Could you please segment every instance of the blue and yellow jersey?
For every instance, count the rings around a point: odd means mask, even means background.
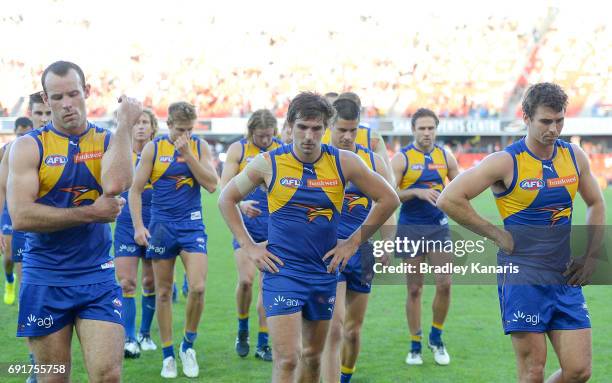
[[[357,135],[355,141],[356,144],[364,147],[372,151],[371,144],[371,129],[365,126],[359,125],[357,129]],[[331,145],[331,130],[329,127],[325,132],[322,139],[323,144]]]
[[[349,237],[365,220],[372,206],[372,201],[353,184],[349,183],[346,188],[343,203],[343,207],[340,222],[338,229],[338,238],[345,239]],[[369,169],[376,171],[374,153],[368,149],[360,145],[356,145],[356,149],[355,153],[365,162]]]
[[[515,236],[515,250],[511,256],[500,253],[501,257],[516,264],[522,264],[552,268],[562,271],[569,260],[571,220],[573,209],[573,201],[579,185],[579,171],[571,145],[561,140],[556,141],[552,158],[548,160],[542,160],[529,151],[523,138],[504,149],[513,157],[514,169],[512,184],[505,192],[495,194],[496,204],[504,223],[504,227]]]
[[[148,226],[150,220],[151,212],[151,204],[152,196],[153,192],[151,184],[149,180],[145,186],[144,190],[142,194],[142,217],[145,227],[149,227]],[[132,220],[130,214],[128,200],[128,196],[129,192],[127,191],[120,195],[127,201],[123,208],[120,214],[117,218],[117,223],[120,223],[132,226]],[[132,158],[133,163],[136,168],[139,163],[141,158],[141,153],[133,153]]]
[[[86,130],[79,136],[68,136],[56,130],[51,123],[28,134],[38,145],[40,157],[39,168],[39,189],[37,203],[60,208],[69,208],[90,205],[103,193],[101,183],[102,158],[108,147],[111,135],[109,131],[88,123]],[[23,282],[37,285],[68,286],[97,283],[114,279],[114,265],[110,254],[111,240],[110,225],[103,223],[90,223],[51,233],[27,233],[27,243],[23,259]]]
[[[335,247],[337,240],[337,231],[343,206],[345,183],[341,168],[338,149],[322,144],[321,155],[314,163],[303,163],[293,154],[292,145],[286,145],[268,153],[272,167],[272,176],[268,189],[268,204],[270,216],[268,223],[268,250],[284,262],[284,266],[280,267],[280,275],[290,276],[310,280],[332,280],[337,277],[333,274],[328,274],[322,258],[326,252]]]
[[[405,157],[406,164],[400,184],[400,190],[411,189],[434,189],[442,192],[448,172],[448,166],[445,150],[436,144],[430,152],[426,153],[416,148],[413,143],[401,149],[401,152]],[[446,216],[442,211],[428,202],[417,198],[413,198],[402,203],[398,224],[431,225],[439,225],[446,221]]]
[[[239,172],[241,172],[251,160],[261,153],[273,150],[283,145],[283,144],[279,139],[275,138],[267,148],[260,148],[245,138],[244,138],[239,141],[242,148],[242,153],[239,162]],[[257,188],[243,199],[245,200],[252,200],[260,202],[255,206],[263,212],[256,218],[268,218],[268,204],[266,190],[261,188]]]
[[[151,221],[162,221],[169,222],[202,220],[202,214],[200,186],[183,158],[176,149],[166,134],[153,139],[154,147],[153,166],[150,181],[153,188],[151,207]],[[191,151],[198,160],[201,155],[200,142],[197,137],[191,137],[190,142]]]

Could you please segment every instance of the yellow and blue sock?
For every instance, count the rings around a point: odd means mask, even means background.
[[[171,340],[167,342],[164,342],[162,345],[162,351],[163,359],[165,359],[168,357],[175,357],[174,348]]]
[[[197,337],[197,332],[189,332],[185,331],[181,349],[185,353],[189,348],[193,348],[193,344],[195,341]]]
[[[350,383],[350,381],[355,370],[355,367],[350,368],[345,366],[341,366],[341,370],[340,383]]]
[[[123,304],[124,310],[123,310],[126,341],[132,341],[136,339],[135,331],[136,323],[136,306],[135,301],[134,294],[127,294],[123,293]]]
[[[443,328],[443,324],[434,322],[432,324],[431,331],[429,335],[429,341],[432,345],[439,346],[443,343],[441,337]]]
[[[411,349],[410,351],[414,353],[421,353],[422,345],[421,347],[422,335],[422,330],[418,330],[416,334],[415,335],[411,335]]]
[[[14,274],[12,273],[5,273],[6,281],[9,283],[13,283],[14,281]]]
[[[268,346],[268,342],[269,336],[267,327],[261,326],[259,329],[258,335],[257,348],[262,348],[266,346]]]
[[[249,315],[247,314],[239,314],[238,317],[238,330],[241,331],[248,331],[249,327]]]
[[[155,297],[155,291],[149,291],[143,289],[141,302],[142,310],[142,316],[141,320],[140,333],[144,336],[150,336],[150,330],[155,311],[156,304]]]

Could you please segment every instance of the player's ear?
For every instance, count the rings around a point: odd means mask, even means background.
[[[90,84],[86,84],[84,87],[84,98],[88,98],[90,94],[91,85]]]
[[[529,116],[525,113],[523,113],[523,120],[525,124],[525,125],[529,125],[530,121],[530,120]]]
[[[44,91],[42,91],[41,94],[41,96],[45,105],[49,106],[48,97],[47,93]]]

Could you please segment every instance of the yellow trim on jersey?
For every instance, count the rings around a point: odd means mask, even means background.
[[[301,180],[303,175],[303,164],[295,159],[290,152],[277,155],[274,157],[276,165],[275,167],[276,174],[274,184],[268,194],[268,205],[269,213],[272,214],[287,204],[291,199],[298,189],[295,187],[291,187],[291,184],[283,185],[280,183],[284,178],[291,179]]]
[[[242,157],[239,166],[239,173],[245,168],[249,161],[258,155],[263,151],[269,151],[273,150],[277,148],[281,145],[275,141],[272,142],[266,150],[263,150],[251,142],[247,140],[246,144],[241,144],[243,151]]]
[[[67,161],[73,160],[68,158],[69,142],[69,138],[58,135],[50,130],[42,130],[39,136],[43,149],[41,163],[39,171],[39,175],[40,185],[38,194],[38,198],[42,198],[50,192],[62,176]],[[59,163],[64,160],[63,164]]]
[[[370,134],[368,132],[370,128],[359,126],[357,129],[357,134],[356,138],[355,143],[365,147],[372,150],[371,143],[369,139]],[[326,129],[321,142],[323,144],[331,145],[331,128]]]
[[[167,170],[174,160],[175,146],[167,139],[160,139],[157,143],[157,151],[151,174],[151,184],[155,184],[163,175]],[[198,148],[198,139],[191,138],[190,143],[190,149],[195,158],[199,161]],[[182,162],[183,160],[181,156],[176,157],[177,162]]]
[[[521,180],[536,179],[542,180],[543,174],[541,161],[534,158],[525,150],[515,156],[517,163],[517,167],[516,182],[513,189],[507,194],[496,199],[496,204],[502,219],[504,219],[514,214],[523,210],[532,204],[539,194],[539,189],[528,190],[520,187]]]
[[[404,152],[407,159],[407,167],[400,184],[400,189],[404,190],[415,184],[422,175],[424,170],[433,170],[437,171],[443,183],[446,180],[448,172],[448,168],[443,150],[438,147],[435,147],[429,154],[432,160],[431,165],[429,163],[430,169],[425,169],[425,154],[415,148],[411,148]],[[443,184],[435,185],[434,189],[441,191],[443,188]]]

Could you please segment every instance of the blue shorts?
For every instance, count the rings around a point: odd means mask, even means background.
[[[0,224],[2,228],[2,234],[5,235],[12,235],[12,221],[9,215],[7,210],[5,208],[2,213],[0,220]]]
[[[498,293],[500,305],[502,324],[506,335],[515,332],[533,332],[542,333],[554,330],[571,330],[591,328],[590,318],[581,287],[575,287],[564,284],[562,278],[558,284],[534,284],[524,283],[524,276],[519,278],[510,274],[499,275]],[[532,273],[552,273],[536,269],[532,269]],[[521,268],[519,273],[530,272],[525,268]]]
[[[350,259],[345,269],[338,274],[338,282],[346,282],[347,289],[357,292],[368,294],[371,290],[371,284],[374,274],[373,270],[374,258],[371,251],[362,251],[358,250]]]
[[[417,246],[416,252],[413,252],[414,247],[410,246],[408,248],[408,252],[396,252],[396,257],[405,258],[412,258],[422,256],[430,252],[437,251],[441,248],[444,248],[444,243],[451,240],[450,230],[448,224],[438,225],[401,224],[397,228],[397,232],[396,236],[402,241],[406,239],[410,241],[420,241],[419,246]],[[434,250],[426,251],[429,249],[436,249]]]
[[[204,224],[200,221],[184,222],[154,222],[152,221],[149,226],[149,231],[151,235],[146,253],[146,259],[169,259],[175,257],[182,251],[207,254],[207,237]]]
[[[114,256],[117,257],[127,256],[144,257],[147,249],[146,246],[139,246],[134,239],[134,229],[132,225],[121,222],[117,222],[114,233]]]
[[[243,219],[248,232],[256,243],[263,242],[267,240],[268,234],[268,217],[262,218],[258,217],[254,218],[249,218],[243,214]],[[234,251],[240,247],[238,243],[234,237],[232,243]]]
[[[122,290],[115,280],[95,284],[76,286],[47,286],[22,283],[20,288],[19,301],[19,310],[17,336],[22,337],[44,336],[60,330],[67,325],[75,323],[76,318],[105,321],[123,325],[122,314]]]
[[[321,281],[305,280],[301,278],[268,273],[266,272],[264,276],[262,292],[264,308],[266,312],[266,317],[281,315],[289,315],[301,311],[304,319],[313,321],[324,320],[330,320],[332,317],[335,303],[337,280],[333,275],[330,280]]]
[[[23,261],[23,255],[22,255],[25,250],[26,240],[26,233],[21,231],[13,231],[11,243],[11,250],[12,258],[13,262],[17,262],[18,263]]]

